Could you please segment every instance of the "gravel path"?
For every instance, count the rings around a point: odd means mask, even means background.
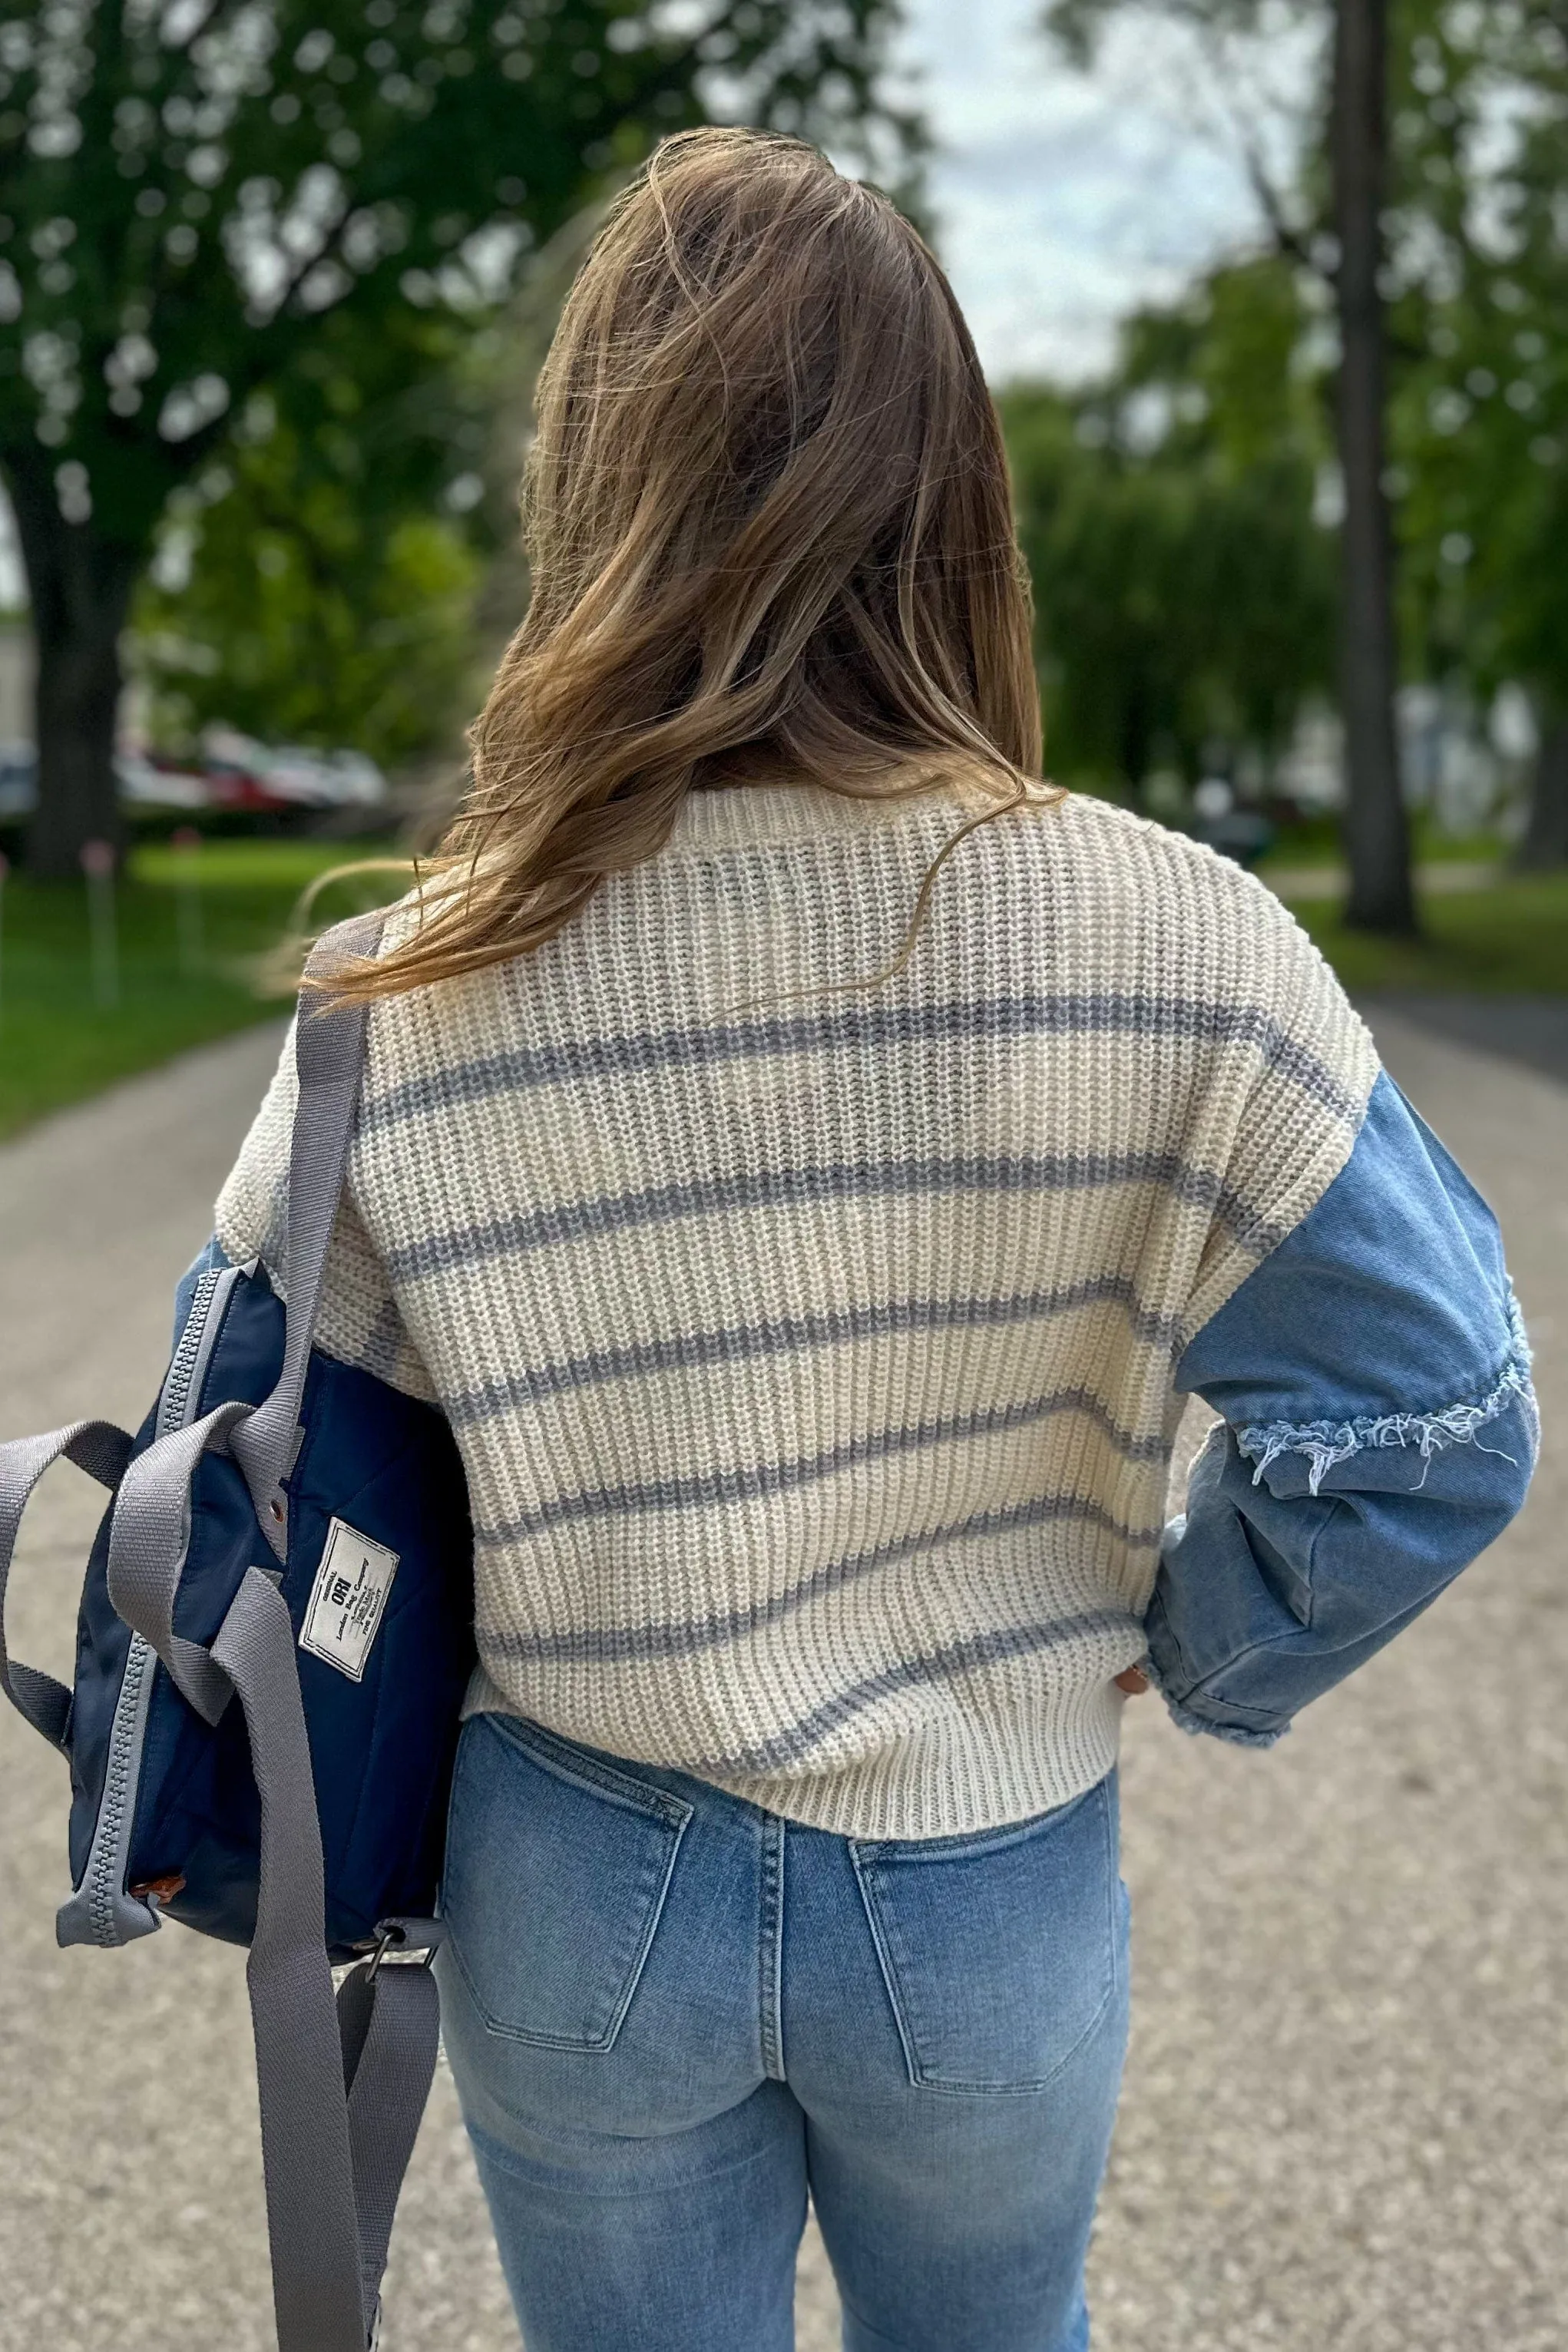
[[[1537,1352],[1549,1453],[1522,1522],[1408,1635],[1263,1758],[1182,1737],[1149,1700],[1130,1710],[1124,1797],[1135,1918],[1136,2020],[1128,2085],[1093,2260],[1100,2352],[1558,2352],[1568,2223],[1568,1629],[1562,1595],[1568,1450],[1552,1439],[1568,1402],[1568,1088],[1377,1012],[1387,1062],[1500,1208]],[[271,2342],[250,2061],[238,1955],[174,1932],[114,1955],[55,1950],[51,1917],[63,1885],[63,1770],[7,1710],[0,1723],[0,2352],[266,2352]],[[126,1420],[142,1410],[166,1351],[168,1299],[277,1051],[268,1029],[126,1087],[0,1150],[0,1433],[42,1428],[89,1410]],[[389,2278],[385,2352],[518,2352],[449,2084],[440,2080],[411,2176]],[[92,1492],[67,1469],[48,1481],[34,1508],[10,1615],[15,1650],[64,1673]],[[811,2242],[802,2266],[800,2352],[837,2344],[831,2291]]]

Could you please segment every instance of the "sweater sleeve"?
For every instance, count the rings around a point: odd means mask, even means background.
[[[1229,940],[1230,962],[1226,986],[1234,1043],[1245,1047],[1246,1086],[1216,1088],[1214,1112],[1194,1108],[1194,1123],[1213,1116],[1213,1131],[1187,1139],[1185,1158],[1214,1171],[1214,1196],[1208,1237],[1181,1307],[1185,1334],[1194,1335],[1312,1210],[1342,1170],[1355,1147],[1380,1066],[1371,1034],[1321,951],[1289,909],[1256,877],[1232,869],[1222,877],[1223,897],[1211,914]]]
[[[434,1402],[434,1388],[396,1305],[385,1269],[355,1204],[353,1152],[331,1243],[315,1337],[326,1355],[358,1367],[417,1398]],[[298,1087],[291,1023],[273,1078],[217,1200],[214,1237],[230,1263],[259,1259],[279,1295],[284,1295],[287,1271],[288,1171]]]
[[[1312,1210],[1189,1340],[1177,1366],[1176,1388],[1202,1394],[1222,1415],[1192,1474],[1186,1515],[1168,1528],[1146,1625],[1150,1668],[1179,1724],[1248,1744],[1272,1745],[1297,1712],[1384,1645],[1500,1532],[1521,1505],[1540,1443],[1528,1346],[1492,1212],[1390,1079],[1380,1073],[1349,1160]]]

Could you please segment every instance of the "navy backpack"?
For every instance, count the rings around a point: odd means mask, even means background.
[[[473,1662],[472,1553],[465,1475],[441,1412],[313,1349],[313,1328],[354,1117],[367,1009],[302,992],[295,1041],[300,1086],[289,1181],[285,1306],[258,1262],[201,1272],[155,1405],[134,1437],[101,1421],[0,1446],[0,1687],[70,1763],[70,1895],[57,1917],[60,1944],[119,1946],[157,1930],[164,1916],[247,1948],[279,2352],[364,2352],[374,2341],[392,2216],[435,2066],[439,2010],[430,1969],[446,1806],[462,1696]],[[33,1486],[62,1454],[100,1481],[112,1496],[90,1554],[80,1610],[74,1691],[6,1656],[2,1607],[17,1525]],[[380,931],[377,915],[340,926],[318,945],[307,971],[324,977],[337,951],[368,951]],[[331,1967],[353,1962],[334,2000]]]

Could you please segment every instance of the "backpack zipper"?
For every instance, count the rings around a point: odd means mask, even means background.
[[[161,1394],[154,1433],[159,1438],[189,1421],[193,1390],[198,1386],[195,1377],[198,1362],[203,1370],[211,1348],[204,1345],[212,1305],[224,1274],[235,1269],[208,1268],[198,1278],[180,1340],[174,1351]]]
[[[59,1915],[60,1940],[116,1947],[159,1925],[155,1903],[125,1895],[125,1878],[156,1658],[145,1636],[132,1632],[111,1727],[103,1789],[91,1846],[80,1884]],[[229,1295],[242,1267],[208,1268],[198,1277],[189,1310],[161,1391],[154,1428],[154,1441],[188,1423],[194,1416]]]

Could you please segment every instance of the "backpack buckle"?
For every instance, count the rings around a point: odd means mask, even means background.
[[[373,1984],[384,1960],[394,1955],[400,1965],[428,1967],[445,1937],[444,1925],[437,1920],[405,1920],[394,1918],[378,1923],[375,1942],[365,1978],[366,1986]]]

